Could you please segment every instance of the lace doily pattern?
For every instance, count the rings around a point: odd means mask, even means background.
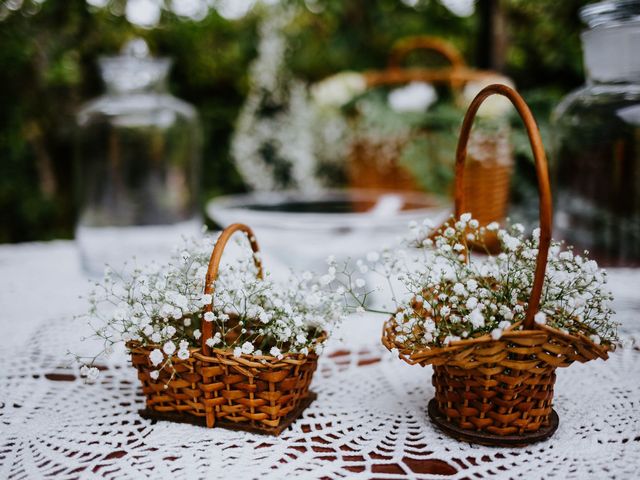
[[[358,317],[344,323],[343,345],[334,340],[321,360],[311,387],[319,396],[298,421],[277,438],[219,429],[144,420],[136,412],[145,406],[138,380],[123,351],[113,355],[96,384],[83,385],[65,352],[94,352],[91,343],[83,340],[83,323],[71,319],[85,307],[76,297],[86,290],[87,283],[77,267],[77,256],[70,241],[0,247],[0,305],[0,339],[0,478],[25,480],[50,478],[163,479],[223,478],[378,479],[482,478],[565,479],[637,479],[640,464],[640,351],[632,348],[619,349],[605,362],[598,360],[558,370],[554,407],[560,416],[560,428],[550,440],[517,450],[475,446],[454,441],[434,428],[426,416],[427,401],[434,396],[430,368],[410,367],[384,350],[379,342],[383,318]],[[637,272],[618,273],[612,287],[616,291],[618,317],[627,336],[638,336]]]
[[[128,365],[124,354],[116,355],[104,369],[97,384],[84,385],[64,356],[65,345],[79,334],[78,324],[63,318],[40,328],[28,348],[5,350],[0,356],[3,367],[0,379],[0,478],[142,478],[353,478],[422,479],[445,475],[449,478],[635,478],[640,461],[640,377],[637,373],[640,351],[627,348],[613,354],[608,362],[596,361],[559,371],[555,406],[562,423],[552,440],[521,449],[488,448],[461,443],[444,436],[431,425],[426,414],[427,401],[435,395],[430,380],[431,368],[410,367],[375,345],[357,352],[334,350],[322,359],[313,386],[319,397],[296,423],[278,438],[164,422],[154,423],[140,418],[136,412],[145,405],[134,369]]]

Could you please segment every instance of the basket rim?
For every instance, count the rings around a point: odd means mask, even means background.
[[[427,346],[413,349],[403,342],[397,341],[394,327],[398,324],[393,315],[383,323],[382,343],[389,351],[397,349],[401,359],[412,365],[422,363],[420,359],[427,357],[431,359],[448,357],[452,353],[461,351],[477,345],[487,345],[503,343],[510,340],[529,339],[538,337],[542,338],[557,337],[585,347],[595,351],[598,357],[604,359],[608,359],[608,353],[615,350],[615,344],[607,343],[598,345],[585,335],[579,333],[573,334],[568,334],[547,325],[535,324],[533,329],[515,330],[522,325],[522,321],[516,322],[506,329],[500,339],[494,340],[489,333],[481,336],[452,342],[445,346],[439,347],[435,345],[431,347]]]
[[[212,355],[204,355],[202,352],[202,347],[189,347],[190,357],[185,360],[177,358],[175,354],[171,355],[177,362],[182,362],[189,361],[191,358],[203,361],[218,361],[222,356],[226,361],[239,363],[247,367],[262,368],[269,367],[276,368],[293,364],[302,364],[311,359],[318,358],[319,354],[315,351],[311,351],[307,354],[292,352],[283,353],[281,358],[271,355],[258,355],[242,353],[239,357],[234,356],[232,350],[221,348],[211,348]],[[162,346],[154,343],[150,343],[143,345],[140,341],[132,340],[125,344],[126,348],[131,352],[135,349],[146,350],[158,349],[162,350]],[[327,340],[328,336],[326,331],[322,330],[321,334],[313,340],[313,344],[317,346],[322,344]]]

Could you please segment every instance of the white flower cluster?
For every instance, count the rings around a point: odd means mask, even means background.
[[[316,105],[323,107],[327,107],[340,108],[357,96],[363,93],[367,89],[366,81],[363,75],[359,73],[345,71],[326,78],[311,87],[311,96]]]
[[[488,75],[480,79],[468,82],[463,89],[462,96],[463,107],[466,108],[482,89],[492,84],[502,84],[515,89],[515,85],[510,78],[499,74]],[[478,110],[477,116],[487,118],[498,118],[506,116],[513,108],[509,99],[500,95],[493,95],[484,101]]]
[[[252,188],[259,191],[270,191],[291,188],[306,190],[317,190],[320,184],[315,175],[318,166],[314,154],[314,139],[312,135],[313,112],[309,105],[307,89],[302,82],[292,77],[285,64],[285,59],[288,48],[282,30],[287,25],[291,12],[284,7],[266,15],[260,27],[260,40],[257,59],[252,63],[250,73],[251,87],[238,119],[231,146],[231,154],[244,181]]]
[[[131,267],[119,275],[107,268],[103,281],[97,284],[89,297],[90,308],[88,316],[91,322],[100,321],[98,326],[93,325],[96,336],[104,340],[105,351],[111,350],[114,344],[132,342],[139,345],[152,348],[149,359],[158,370],[171,365],[177,359],[186,360],[202,341],[202,322],[212,322],[214,335],[205,342],[209,347],[230,350],[237,356],[244,354],[274,356],[279,358],[288,353],[307,353],[322,349],[323,332],[329,332],[333,324],[342,319],[346,311],[340,294],[308,272],[300,278],[293,277],[285,284],[272,282],[267,274],[264,279],[258,278],[254,261],[259,254],[247,254],[239,258],[224,255],[213,294],[203,294],[209,259],[216,239],[207,235],[200,239],[188,238],[174,253],[166,265],[153,264],[145,268]],[[82,372],[93,381],[99,372],[93,367],[86,367]],[[211,304],[213,311],[204,313],[205,307]],[[247,247],[246,239],[242,238],[238,242]],[[152,373],[152,378],[157,378],[159,374],[157,370]]]
[[[468,245],[470,241],[480,245],[486,232],[470,214],[464,214],[457,220],[453,219],[432,238],[433,226],[427,221],[421,225],[414,222],[410,225],[411,235],[408,241],[410,246],[422,249],[424,256],[423,260],[408,259],[405,253],[387,251],[378,256],[380,260],[370,268],[388,278],[395,274],[406,290],[404,299],[396,299],[397,309],[395,313],[397,340],[417,349],[426,346],[442,346],[454,341],[488,335],[497,340],[508,329],[525,318],[532,287],[538,249],[539,230],[534,230],[532,238],[526,238],[523,225],[515,224],[507,229],[500,229],[497,223],[488,225],[485,229],[496,233],[502,245],[502,253],[496,256],[488,255],[472,256]],[[612,343],[617,341],[617,324],[611,320],[611,294],[606,288],[606,275],[593,260],[589,260],[556,242],[552,242],[539,309],[534,319],[538,324],[545,324],[566,333],[587,335],[596,343]],[[357,288],[349,281],[349,289],[357,299]],[[363,301],[359,300],[362,308],[367,308]]]
[[[391,91],[388,96],[388,102],[390,107],[397,112],[424,112],[433,104],[437,101],[438,97],[435,88],[430,84],[423,82],[413,82],[405,86],[397,88]]]

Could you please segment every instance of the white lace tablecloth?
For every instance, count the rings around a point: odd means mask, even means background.
[[[364,316],[351,318],[342,329],[343,343],[334,338],[312,384],[319,397],[296,423],[278,438],[164,422],[152,423],[136,415],[143,402],[135,371],[127,365],[125,353],[115,355],[96,385],[83,385],[65,353],[90,348],[83,323],[72,318],[85,307],[78,297],[87,291],[87,281],[81,274],[73,242],[0,246],[0,479],[82,478],[135,479],[147,477],[158,479],[347,478],[351,479],[510,478],[638,479],[640,470],[640,351],[631,347],[620,349],[606,362],[598,361],[559,370],[555,406],[560,418],[560,428],[550,440],[524,448],[489,448],[457,442],[439,433],[425,415],[427,402],[433,395],[429,368],[411,367],[386,353],[378,342],[383,318]],[[611,276],[623,332],[629,336],[640,330],[638,295],[640,273],[620,270]]]

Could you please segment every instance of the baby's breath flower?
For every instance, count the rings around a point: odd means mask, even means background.
[[[453,289],[453,290],[456,295],[461,295],[459,296],[465,295],[466,291],[466,290],[463,284],[458,282],[454,284]]]
[[[469,297],[466,302],[465,305],[469,310],[473,310],[477,307],[478,303],[478,299],[475,297]]]
[[[484,316],[480,310],[479,308],[475,308],[469,315],[469,320],[473,327],[477,329],[478,328],[482,327],[485,325],[485,321]]]
[[[176,348],[175,344],[173,342],[169,341],[168,341],[163,345],[163,349],[162,349],[167,355],[171,355],[175,352]]]
[[[212,300],[212,295],[210,294],[203,294],[201,298],[201,302],[203,306],[211,304]]]
[[[157,349],[152,350],[149,356],[151,363],[155,366],[159,365],[164,359],[164,355],[163,355],[162,351],[156,348]]]
[[[541,324],[542,325],[546,324],[547,318],[545,312],[539,311],[534,316],[534,320],[537,324]]]

